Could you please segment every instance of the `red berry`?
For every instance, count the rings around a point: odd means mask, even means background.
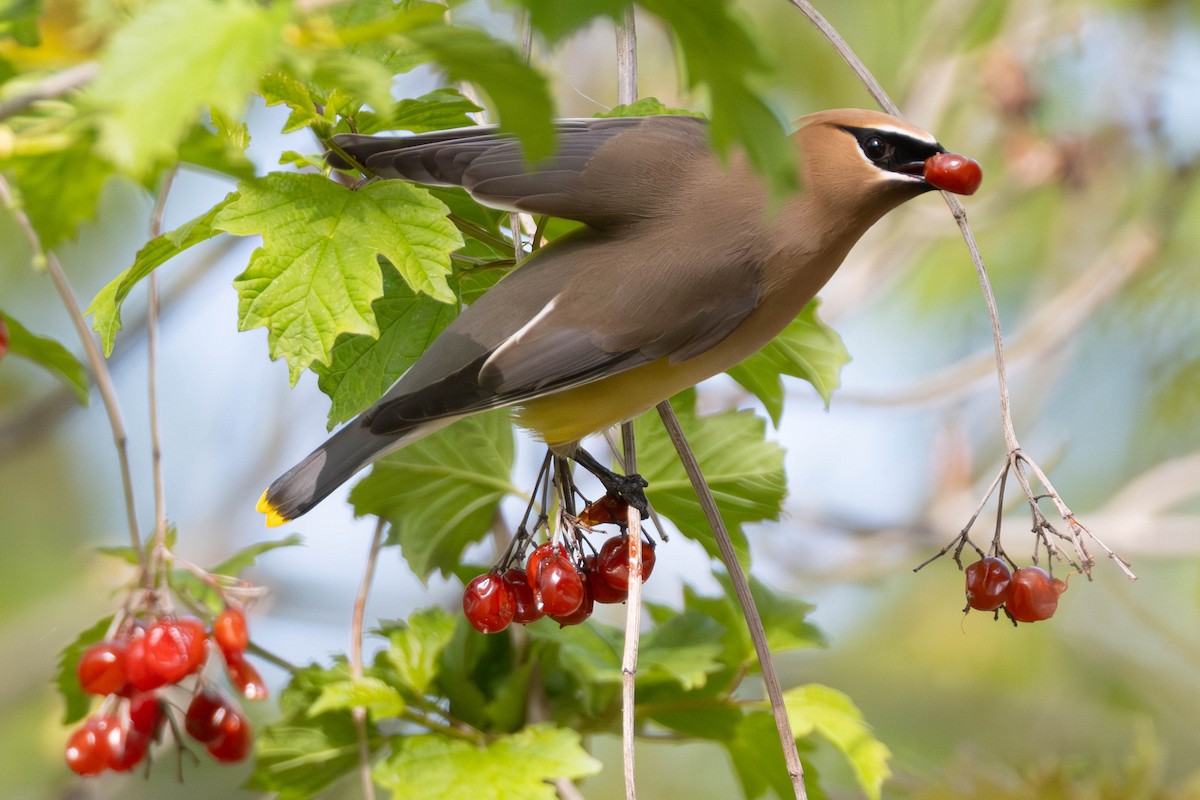
[[[558,615],[551,615],[551,619],[557,622],[563,627],[580,624],[592,615],[594,604],[593,594],[590,588],[588,580],[582,582],[584,595],[582,601],[576,610],[568,614]]]
[[[597,557],[596,566],[604,581],[617,590],[628,592],[629,575],[628,536],[622,535],[608,539],[602,547]],[[642,571],[642,582],[646,582],[652,571],[656,560],[655,547],[642,540],[640,548]]]
[[[1018,622],[1034,622],[1050,618],[1056,611],[1059,595],[1066,590],[1066,584],[1063,580],[1052,579],[1046,571],[1036,566],[1018,568],[1013,574],[1009,598],[1005,605],[1008,615]]]
[[[527,579],[528,584],[532,587],[536,586],[538,564],[545,558],[557,554],[567,558],[568,554],[564,546],[560,544],[556,548],[554,544],[548,541],[540,545],[533,550],[528,558],[526,567]]]
[[[522,624],[528,624],[541,618],[543,614],[537,607],[533,590],[528,582],[526,571],[518,567],[512,567],[502,575],[502,579],[508,586],[512,592],[514,600],[514,608],[513,621]]]
[[[970,195],[976,192],[982,182],[982,169],[976,161],[961,155],[952,153],[941,153],[926,159],[924,167],[924,179],[936,188],[958,194]]]
[[[537,607],[544,613],[551,616],[565,616],[574,613],[584,601],[585,592],[583,579],[566,556],[556,554],[542,559],[538,564],[536,580],[533,588]]]
[[[1006,603],[1009,597],[1012,578],[1010,571],[1000,558],[986,557],[969,565],[966,569],[966,599],[970,607],[982,611],[992,611]]]
[[[4,320],[3,316],[0,316],[0,358],[3,358],[8,352],[10,339],[9,330]]]
[[[627,589],[619,589],[612,586],[605,580],[597,565],[599,558],[595,555],[588,555],[585,560],[585,568],[587,583],[595,603],[612,604],[625,602],[628,594]]]
[[[126,688],[128,682],[124,667],[124,647],[119,642],[105,641],[93,644],[84,651],[77,665],[77,674],[80,686],[87,693],[100,695],[119,694]]]
[[[219,761],[227,763],[241,761],[248,755],[252,741],[250,725],[244,716],[235,709],[231,709],[219,722],[217,736],[206,744],[207,749],[211,755]]]
[[[225,652],[226,670],[231,683],[239,690],[246,699],[253,700],[267,699],[268,690],[256,668],[246,660],[243,654],[239,652]]]
[[[167,683],[175,683],[200,669],[204,661],[207,637],[202,622],[191,617],[172,618],[168,617],[158,620],[145,635],[145,661],[148,668],[163,677]]]
[[[69,737],[65,752],[66,761],[70,769],[80,775],[88,776],[100,774],[108,767],[110,756],[110,717],[91,717]]]
[[[594,502],[586,506],[579,516],[579,520],[583,525],[594,526],[602,524],[621,524],[627,519],[628,503],[623,498],[606,494]]]
[[[131,729],[151,738],[156,737],[165,719],[163,708],[156,693],[152,692],[137,692],[130,698],[129,711]]]
[[[463,596],[463,604],[464,614],[473,627],[482,633],[496,633],[506,628],[513,619],[515,608],[515,601],[512,589],[500,576],[493,573],[486,573],[475,578],[466,586]]]
[[[109,744],[110,752],[108,766],[113,770],[119,772],[127,772],[143,760],[147,752],[150,740],[148,736],[133,728],[126,729],[114,720],[109,731]]]
[[[149,691],[165,685],[168,681],[157,672],[151,669],[146,660],[146,641],[144,635],[137,635],[126,644],[123,663],[124,671],[131,686],[138,691]]]
[[[216,690],[206,688],[200,691],[194,696],[185,713],[185,729],[192,738],[202,743],[212,742],[221,735],[221,725],[225,717],[231,713],[236,713],[236,709],[230,700]]]
[[[244,615],[241,610],[233,607],[226,607],[215,619],[212,626],[212,637],[222,651],[227,654],[231,652],[241,653],[245,651],[249,643],[249,635]]]

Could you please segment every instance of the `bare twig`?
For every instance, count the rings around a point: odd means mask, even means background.
[[[127,434],[113,382],[100,349],[92,336],[70,283],[56,255],[43,249],[40,239],[27,214],[16,204],[9,182],[0,174],[0,201],[9,209],[32,249],[35,264],[43,265],[49,274],[81,341],[98,390],[106,410],[118,456],[131,543],[140,563],[144,563],[144,555],[137,519],[127,445]]]
[[[633,5],[629,4],[625,9],[621,22],[617,25],[616,36],[618,79],[618,104],[627,105],[634,103],[638,98],[637,39]]]
[[[157,381],[160,300],[156,272],[151,272],[148,279],[147,339],[148,381],[148,411],[151,441],[152,476],[154,503],[153,561],[162,557],[166,549],[166,534],[167,528],[165,490],[162,467],[161,426],[158,412]],[[166,202],[178,170],[177,166],[168,171],[163,181],[151,215],[149,239],[153,240],[161,234]],[[144,570],[143,579],[148,588],[153,581],[152,568]]]
[[[97,77],[100,70],[98,62],[88,61],[49,75],[26,92],[0,102],[0,120],[4,120],[24,110],[39,101],[62,96],[89,83]]]
[[[789,775],[797,800],[807,800],[802,768],[783,698],[780,684],[771,656],[761,618],[710,488],[708,486],[669,401],[663,401],[656,406],[667,432],[687,473],[713,533],[723,562],[727,570],[747,624],[762,672],[762,678],[777,728]]]
[[[624,647],[622,661],[622,730],[625,788],[627,800],[635,800],[637,795],[634,769],[635,717],[635,683],[640,633],[642,568],[641,559],[641,517],[639,511],[630,503],[627,513],[628,533],[628,593],[626,601],[626,623]]]
[[[362,650],[365,610],[368,597],[373,580],[378,556],[383,544],[386,521],[381,517],[377,521],[359,589],[353,607],[349,668],[353,679],[361,680],[363,676],[363,654]],[[358,705],[352,712],[358,741],[360,778],[364,800],[375,800],[374,786],[371,776],[371,753],[367,730],[367,709]]]

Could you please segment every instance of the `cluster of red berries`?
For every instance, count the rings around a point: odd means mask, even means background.
[[[116,638],[92,644],[83,653],[76,668],[79,684],[86,693],[106,696],[106,710],[90,717],[69,738],[65,753],[68,766],[79,775],[96,775],[108,770],[128,772],[145,758],[151,741],[158,741],[168,720],[177,732],[178,727],[162,690],[200,672],[207,658],[209,640],[221,651],[229,680],[248,700],[264,699],[268,692],[257,670],[244,658],[249,639],[244,615],[238,608],[226,607],[214,620],[209,634],[201,621],[193,617],[161,617],[148,626],[135,620],[122,627]],[[220,762],[236,762],[246,758],[252,742],[249,724],[235,701],[214,688],[207,687],[201,677],[184,715],[184,729]]]
[[[585,554],[578,542],[587,541],[579,537],[574,558],[564,543],[544,542],[531,552],[523,568],[517,565],[504,569],[500,566],[470,581],[462,594],[464,614],[473,627],[483,633],[495,633],[503,630],[512,622],[528,624],[546,615],[563,626],[580,624],[592,614],[595,603],[621,603],[627,599],[629,583],[628,535],[624,533],[607,540],[597,552]],[[588,506],[578,517],[585,527],[608,523],[621,524],[626,506],[620,498],[606,496]],[[640,538],[642,582],[649,577],[655,563],[655,547],[648,539]]]
[[[1021,567],[1012,572],[1000,558],[986,557],[966,567],[966,595],[968,607],[983,611],[994,611],[1003,608],[1008,617],[1015,622],[1034,622],[1050,618],[1056,612],[1059,596],[1068,589],[1066,581],[1052,577],[1044,570],[1036,566]]]

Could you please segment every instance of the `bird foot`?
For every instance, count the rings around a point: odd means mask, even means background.
[[[642,476],[636,473],[621,475],[605,467],[582,448],[578,448],[574,456],[576,463],[596,477],[605,489],[607,495],[619,498],[638,510],[644,520],[649,514],[649,505],[644,490],[649,484]]]

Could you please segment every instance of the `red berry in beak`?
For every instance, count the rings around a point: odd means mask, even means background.
[[[941,153],[926,159],[924,167],[924,179],[935,188],[961,195],[970,195],[976,192],[982,182],[982,171],[978,162],[964,156],[953,153]]]

